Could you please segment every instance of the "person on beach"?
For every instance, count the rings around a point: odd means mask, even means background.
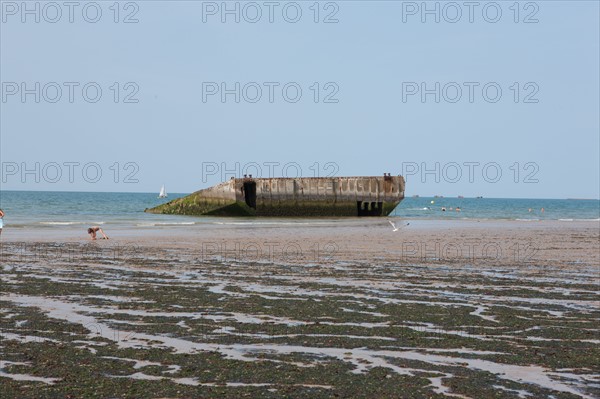
[[[99,232],[103,235],[103,239],[109,239],[108,235],[107,237],[106,235],[101,228],[97,226],[93,226],[93,227],[87,229],[88,234],[91,236],[91,240],[96,240],[96,233]]]
[[[0,235],[1,235],[3,227],[3,218],[5,215],[5,214],[1,208],[0,210]]]

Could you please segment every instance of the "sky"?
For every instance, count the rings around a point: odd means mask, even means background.
[[[407,195],[428,195],[533,198],[600,198],[599,5],[598,1],[468,2],[337,1],[213,2],[192,1],[76,2],[1,1],[0,38],[0,126],[1,190],[105,191],[110,192],[158,192],[163,183],[170,193],[188,193],[246,173],[255,177],[405,175]]]

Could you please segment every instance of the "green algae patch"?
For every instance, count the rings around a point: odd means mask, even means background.
[[[56,263],[42,259],[33,266],[10,253],[3,254],[10,267],[0,269],[3,297],[0,303],[0,326],[2,333],[2,361],[13,362],[2,370],[6,373],[57,379],[53,384],[1,377],[0,396],[26,398],[144,398],[241,397],[264,398],[370,398],[374,397],[445,398],[443,391],[468,397],[515,398],[520,390],[534,397],[576,398],[580,395],[526,381],[527,373],[520,375],[525,380],[509,379],[504,371],[491,372],[467,364],[471,360],[499,366],[543,368],[559,388],[568,387],[592,397],[600,395],[590,376],[598,373],[598,311],[594,308],[593,282],[584,283],[587,271],[582,271],[576,284],[560,278],[545,286],[534,273],[511,279],[492,278],[473,267],[449,271],[436,265],[386,265],[371,267],[351,262],[329,263],[307,267],[238,261],[228,264],[213,261],[194,266],[185,250],[171,251],[150,247],[142,251],[148,256],[119,263],[91,256],[76,263]],[[34,305],[26,301],[28,297],[44,299]]]

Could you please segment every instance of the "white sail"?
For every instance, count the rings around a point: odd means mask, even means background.
[[[161,188],[159,195],[159,198],[166,198],[167,196],[166,189],[165,191],[165,187],[164,184]]]

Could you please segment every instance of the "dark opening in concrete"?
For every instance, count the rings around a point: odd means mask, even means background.
[[[358,216],[381,216],[383,211],[383,202],[369,202],[357,201],[357,210]]]
[[[250,207],[254,209],[256,209],[256,182],[244,182],[243,189],[244,189],[245,203]]]

